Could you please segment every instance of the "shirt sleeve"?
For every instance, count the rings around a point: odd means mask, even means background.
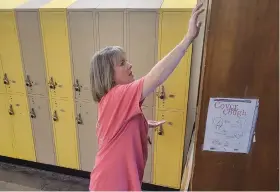
[[[131,83],[123,85],[118,85],[115,89],[114,93],[114,97],[118,97],[116,99],[120,100],[119,101],[120,112],[125,113],[129,116],[131,115],[135,115],[135,114],[140,112],[141,109],[140,108],[143,103],[142,94],[144,79],[145,78],[141,78],[141,79],[135,81]]]

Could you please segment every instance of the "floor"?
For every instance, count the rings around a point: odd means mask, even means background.
[[[16,165],[4,163],[0,162],[0,191],[59,191],[88,191],[89,180],[87,179],[66,175],[44,171]]]

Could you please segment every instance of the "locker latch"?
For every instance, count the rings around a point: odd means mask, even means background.
[[[31,119],[32,118],[36,118],[36,116],[34,108],[32,108],[30,114]]]
[[[76,83],[74,85],[75,91],[80,92],[81,90],[81,85],[80,87],[78,79],[76,79]]]
[[[4,76],[3,81],[5,85],[9,85],[9,80],[7,74],[5,72]]]
[[[26,86],[28,87],[32,87],[32,83],[30,79],[30,76],[28,74],[26,77]]]
[[[53,121],[58,121],[58,116],[56,110],[55,110],[53,114]]]
[[[161,91],[159,97],[160,99],[164,100],[165,98],[165,92],[163,84],[161,87]]]
[[[9,112],[8,110],[9,114],[10,115],[14,115],[14,113],[13,106],[11,104],[9,107]]]
[[[83,124],[82,118],[80,112],[76,118],[78,124]]]
[[[50,90],[51,89],[55,89],[57,84],[53,79],[53,77],[51,77],[49,83]]]

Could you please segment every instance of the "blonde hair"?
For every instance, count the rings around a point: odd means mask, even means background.
[[[114,74],[114,64],[115,64],[122,59],[124,52],[124,51],[121,47],[117,46],[108,46],[97,52],[94,55],[91,62],[90,77],[91,86],[93,99],[96,102],[100,102],[103,96],[107,94],[111,88],[115,87]]]

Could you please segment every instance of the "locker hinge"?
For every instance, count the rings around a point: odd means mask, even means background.
[[[51,89],[55,89],[57,85],[57,84],[53,79],[53,77],[51,77],[49,83],[50,90]]]
[[[58,121],[58,117],[56,109],[53,114],[53,121]]]
[[[31,119],[32,118],[36,118],[36,114],[34,108],[32,108],[30,114]]]
[[[32,83],[30,79],[30,76],[28,74],[26,77],[26,86],[28,87],[32,87]]]
[[[9,80],[7,74],[5,72],[4,76],[3,81],[5,85],[9,85]]]
[[[80,87],[78,79],[76,79],[76,83],[74,85],[75,91],[80,92],[81,90],[81,85]]]
[[[165,89],[163,85],[161,87],[160,95],[159,93],[159,98],[163,100],[165,99]]]
[[[14,115],[14,113],[13,106],[11,104],[9,107],[9,112],[8,110],[9,114],[10,115]]]
[[[83,122],[80,112],[76,118],[77,124],[83,124]]]

